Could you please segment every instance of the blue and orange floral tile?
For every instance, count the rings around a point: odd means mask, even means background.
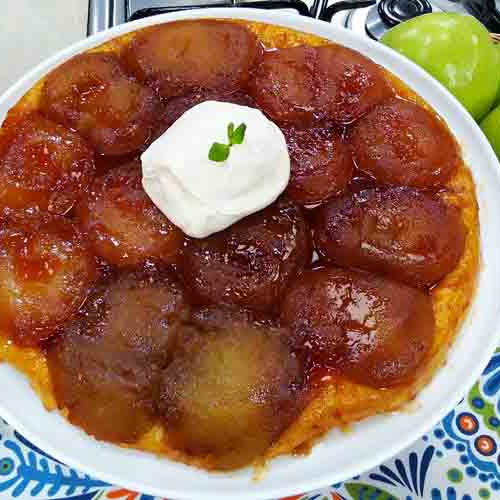
[[[320,490],[291,497],[287,500],[465,500],[500,499],[500,349],[498,349],[485,370],[481,378],[455,409],[438,425],[408,449],[392,459],[365,474],[339,484],[330,485]],[[0,499],[41,500],[157,500],[150,496],[111,485],[65,466],[29,442],[0,418]]]

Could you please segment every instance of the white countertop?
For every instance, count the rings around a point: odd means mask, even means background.
[[[52,54],[61,49],[86,36],[88,0],[0,0],[2,4],[2,14],[0,18],[0,46],[2,50],[2,55],[0,59],[0,94],[27,71]]]

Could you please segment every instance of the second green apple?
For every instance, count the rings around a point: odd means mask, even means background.
[[[480,120],[491,108],[496,98],[500,84],[500,65],[498,59],[498,51],[493,44],[486,28],[472,16],[454,13],[433,13],[417,17],[401,24],[392,29],[383,36],[382,42],[414,61],[440,81],[469,111],[476,120]]]

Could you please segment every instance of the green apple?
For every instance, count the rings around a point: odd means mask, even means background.
[[[482,121],[480,125],[483,131],[488,139],[499,159],[500,159],[500,106],[498,106],[489,113]]]
[[[497,51],[497,64],[500,69],[500,43],[494,44]],[[495,107],[500,104],[500,82],[496,97],[493,107]]]
[[[500,80],[500,66],[497,62],[498,51],[494,45],[485,27],[472,16],[462,14],[441,12],[423,15],[402,23],[388,31],[382,38],[383,43],[396,50],[421,66],[436,78],[466,107],[475,119],[479,120],[488,112],[496,98]]]

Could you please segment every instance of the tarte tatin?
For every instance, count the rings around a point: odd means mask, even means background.
[[[240,21],[203,20],[166,23],[132,32],[66,61],[31,89],[9,112],[0,132],[0,357],[25,373],[49,410],[57,410],[95,438],[155,453],[207,469],[226,470],[264,462],[277,455],[303,452],[327,430],[381,413],[405,408],[441,365],[472,299],[479,262],[479,225],[474,183],[456,142],[443,120],[417,95],[394,76],[360,53],[317,37],[276,26]],[[190,107],[209,99],[257,107],[283,130],[291,160],[291,178],[285,193],[272,205],[205,239],[187,238],[151,201],[141,186],[140,153]]]

